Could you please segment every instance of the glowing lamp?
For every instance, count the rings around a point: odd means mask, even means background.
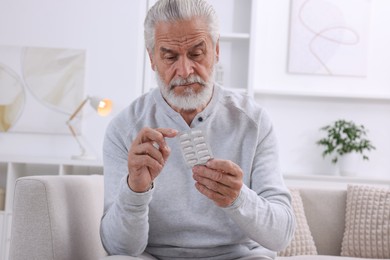
[[[67,124],[74,139],[75,139],[79,146],[81,154],[79,155],[72,156],[72,159],[95,159],[95,158],[86,154],[86,150],[79,138],[73,125],[72,126],[72,122],[76,116],[80,113],[85,105],[89,102],[92,108],[101,116],[107,116],[112,110],[112,101],[108,99],[103,99],[96,97],[87,96],[76,109],[71,115],[66,123]]]

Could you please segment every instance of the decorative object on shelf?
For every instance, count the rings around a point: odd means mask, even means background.
[[[111,112],[112,108],[112,101],[108,99],[103,99],[96,97],[87,96],[76,109],[69,118],[67,122],[66,123],[72,134],[72,135],[78,144],[80,148],[81,153],[78,155],[72,156],[72,159],[95,159],[93,156],[87,155],[86,150],[79,138],[75,128],[74,127],[72,123],[76,116],[80,113],[82,109],[86,104],[88,102],[89,102],[93,109],[101,116],[106,116]]]
[[[364,125],[357,125],[352,121],[348,121],[343,119],[339,119],[331,124],[325,126],[319,129],[326,132],[326,136],[317,141],[317,145],[324,146],[325,149],[322,154],[324,156],[331,156],[334,164],[338,163],[340,174],[353,174],[356,172],[353,168],[356,164],[356,158],[361,156],[364,161],[369,159],[366,152],[376,149],[373,145],[370,140],[366,139],[367,131]]]
[[[223,86],[224,84],[224,73],[223,66],[221,64],[217,64],[215,67],[215,82],[220,85]]]

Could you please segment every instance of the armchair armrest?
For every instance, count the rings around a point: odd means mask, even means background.
[[[13,210],[11,235],[10,258],[14,260],[31,259],[63,260],[71,259],[95,260],[107,255],[101,243],[99,232],[100,222],[103,211],[103,176],[93,175],[91,176],[37,176],[20,178],[16,181]]]

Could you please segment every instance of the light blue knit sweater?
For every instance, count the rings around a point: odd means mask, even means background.
[[[270,121],[265,112],[251,98],[215,86],[213,98],[207,107],[197,115],[189,127],[182,117],[169,106],[162,97],[158,88],[139,98],[112,120],[106,132],[103,150],[105,187],[104,213],[101,226],[101,237],[108,254],[139,255],[145,250],[159,259],[220,259],[226,260],[257,253],[272,257],[289,243],[294,231],[295,223],[290,202],[290,196],[279,171],[277,145],[274,132]],[[142,127],[153,127],[173,128],[181,132],[191,128],[202,129],[206,134],[210,147],[215,158],[231,160],[242,168],[244,175],[244,184],[237,200],[228,208],[220,208],[196,190],[191,170],[186,164],[181,152],[178,138],[166,140],[172,151],[163,170],[154,182],[154,189],[144,193],[135,193],[130,190],[126,181],[128,173],[127,163],[128,149]]]

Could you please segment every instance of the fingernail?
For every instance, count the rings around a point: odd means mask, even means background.
[[[152,143],[153,147],[154,147],[159,150],[160,147],[157,142],[153,141]]]
[[[178,133],[178,131],[174,129],[170,129],[169,132],[169,133],[174,134]]]

